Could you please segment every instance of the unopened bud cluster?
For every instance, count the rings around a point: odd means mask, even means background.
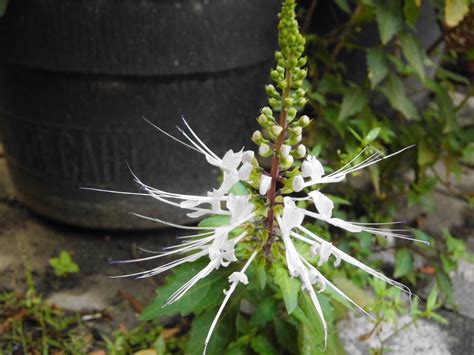
[[[265,157],[275,156],[279,158],[279,170],[288,170],[293,166],[295,159],[305,158],[307,148],[301,144],[303,128],[310,124],[309,116],[299,114],[307,102],[306,93],[303,87],[303,82],[307,74],[305,67],[307,58],[302,56],[304,50],[305,40],[299,31],[298,24],[294,14],[295,6],[295,0],[286,1],[280,14],[279,31],[279,42],[281,50],[275,53],[276,65],[271,72],[271,78],[274,84],[270,84],[265,87],[269,106],[263,108],[257,120],[262,129],[255,131],[252,137],[253,142],[259,146],[258,152],[260,156]]]

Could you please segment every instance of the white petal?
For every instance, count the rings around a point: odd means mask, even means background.
[[[319,257],[318,266],[320,266],[327,262],[331,254],[332,244],[332,243],[325,241],[326,242],[322,242],[319,249]]]
[[[280,149],[281,155],[286,158],[287,157],[288,157],[291,151],[291,146],[283,144]]]
[[[245,181],[249,179],[251,173],[253,168],[251,164],[247,162],[245,162],[241,167],[238,172],[239,178],[240,180]]]
[[[302,176],[300,175],[298,175],[293,178],[293,180],[292,187],[294,191],[295,192],[299,192],[303,189],[304,185],[304,180]]]
[[[265,195],[269,189],[270,188],[271,180],[272,180],[271,177],[264,174],[261,175],[259,190],[260,195]]]
[[[316,208],[318,212],[322,215],[327,218],[331,218],[332,212],[334,205],[333,201],[319,191],[313,191],[309,193],[309,194],[313,200]]]
[[[246,274],[242,272],[233,272],[228,278],[230,283],[237,283],[239,282],[245,285],[247,285],[249,281],[248,282],[248,278]]]
[[[243,163],[247,163],[251,164],[252,160],[255,158],[255,154],[254,151],[250,150],[248,150],[243,153],[242,160]]]

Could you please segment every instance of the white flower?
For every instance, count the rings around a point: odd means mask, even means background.
[[[322,165],[319,160],[315,157],[310,155],[308,155],[306,159],[303,163],[301,169],[302,175],[304,178],[309,177],[311,177],[311,180],[317,180],[321,178],[324,174],[324,169]]]
[[[300,175],[298,175],[293,178],[292,187],[295,192],[301,192],[304,186],[304,180],[302,176]]]
[[[264,174],[262,174],[260,180],[259,191],[260,195],[265,195],[270,187],[271,181],[271,177]]]
[[[221,159],[201,140],[183,118],[187,131],[179,130],[188,141],[184,142],[155,126],[160,131],[189,148],[205,156],[208,163],[221,169],[224,178],[221,186],[213,189],[203,196],[173,193],[151,187],[140,181],[136,175],[131,172],[143,191],[139,193],[123,192],[125,194],[148,196],[171,206],[187,210],[187,215],[192,218],[197,218],[207,215],[216,215],[227,216],[229,222],[218,227],[187,226],[171,223],[154,217],[135,215],[173,227],[193,231],[192,234],[180,237],[182,243],[168,247],[161,253],[138,259],[118,261],[122,264],[177,256],[175,260],[166,262],[156,268],[118,277],[133,276],[143,278],[160,274],[183,264],[204,258],[208,260],[207,265],[171,295],[165,305],[172,304],[180,299],[200,280],[206,277],[214,270],[228,267],[231,263],[238,262],[236,248],[242,240],[249,239],[249,231],[254,229],[254,220],[261,224],[263,216],[258,216],[253,201],[267,195],[270,188],[275,188],[276,182],[268,175],[260,170],[254,172],[261,174],[257,193],[241,196],[236,196],[228,191],[239,181],[247,181],[252,174],[254,167],[258,168],[254,153],[250,151],[238,151],[228,150]],[[406,230],[385,228],[377,224],[350,222],[333,216],[335,207],[333,201],[318,190],[313,190],[303,197],[295,198],[283,196],[283,210],[272,209],[278,227],[270,231],[271,236],[284,245],[286,262],[290,276],[300,280],[302,290],[308,294],[322,323],[324,331],[324,342],[327,343],[327,327],[317,293],[329,289],[357,307],[363,312],[367,313],[320,273],[318,268],[333,259],[335,268],[343,261],[361,269],[370,274],[410,294],[410,290],[405,286],[388,278],[381,273],[367,266],[341,250],[331,242],[323,239],[302,225],[305,217],[321,221],[353,233],[367,232],[379,236],[415,240],[405,234]],[[385,157],[377,152],[360,163],[351,165],[365,150],[340,169],[326,176],[322,163],[315,156],[307,156],[301,167],[301,174],[291,175],[293,191],[300,192],[306,187],[341,181],[349,174],[399,153],[403,150]],[[224,308],[239,283],[247,285],[249,281],[245,271],[262,248],[257,246],[241,270],[233,273],[228,277],[230,287],[224,291],[225,297],[211,325],[205,343],[205,352],[213,331]],[[290,146],[283,145],[281,151],[283,169],[287,168],[294,161]],[[317,257],[317,267],[298,251],[295,241],[310,245],[310,258]],[[294,202],[300,200],[313,201],[316,212],[300,208]],[[269,146],[261,143],[260,150],[268,149],[264,155],[269,153]],[[274,201],[268,205],[273,209]]]
[[[281,152],[282,157],[287,158],[289,157],[291,150],[291,146],[283,144],[280,149],[280,154]]]
[[[308,195],[313,199],[315,206],[319,213],[327,218],[331,218],[332,212],[334,205],[333,201],[324,195],[319,191],[315,190],[316,191],[311,191]]]

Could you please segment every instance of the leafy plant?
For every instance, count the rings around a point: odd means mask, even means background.
[[[53,269],[56,276],[61,277],[65,277],[71,274],[77,273],[80,271],[79,267],[73,260],[70,254],[66,250],[62,250],[58,257],[50,258],[49,263]]]

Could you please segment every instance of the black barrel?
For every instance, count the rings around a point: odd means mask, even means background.
[[[41,214],[66,223],[93,228],[126,229],[150,228],[156,225],[129,215],[134,212],[178,222],[183,221],[182,212],[146,198],[93,193],[79,187],[92,187],[116,190],[137,191],[126,162],[143,182],[173,192],[200,194],[217,186],[218,171],[210,168],[202,156],[168,139],[143,121],[142,115],[172,133],[183,115],[202,138],[218,154],[250,144],[249,138],[259,109],[265,100],[264,87],[276,44],[276,29],[279,1],[275,0],[81,0],[16,0],[10,2],[4,17],[0,21],[0,131],[9,168],[20,200]]]

